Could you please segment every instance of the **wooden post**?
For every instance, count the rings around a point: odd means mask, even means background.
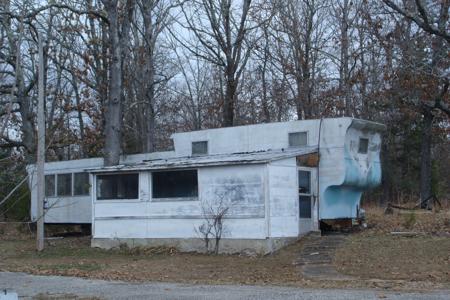
[[[43,44],[41,34],[38,34],[38,52],[39,58],[38,81],[38,105],[37,118],[38,128],[37,151],[37,201],[37,221],[36,246],[38,251],[42,251],[44,248],[44,203],[45,191],[44,187],[45,183],[44,171],[45,153],[45,122],[44,109],[45,105],[44,84],[44,72],[43,49]]]

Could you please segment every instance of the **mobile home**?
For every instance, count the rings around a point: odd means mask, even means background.
[[[174,151],[123,158],[120,165],[105,168],[99,159],[72,161],[53,163],[55,167],[50,169],[50,163],[46,165],[46,173],[57,175],[46,187],[51,186],[52,196],[58,197],[59,181],[58,174],[72,174],[61,178],[67,185],[71,176],[71,194],[66,192],[69,205],[53,206],[48,199],[45,221],[63,223],[65,219],[75,222],[80,221],[92,223],[92,245],[107,248],[123,243],[131,245],[161,245],[174,246],[186,251],[197,250],[201,252],[203,245],[199,228],[211,217],[210,212],[220,207],[226,208],[221,252],[234,252],[248,249],[262,253],[271,252],[309,232],[319,230],[319,221],[357,218],[361,195],[366,190],[379,184],[381,179],[381,169],[379,157],[381,142],[381,134],[385,127],[381,124],[352,118],[331,118],[325,119],[296,121],[221,128],[173,134]],[[86,184],[84,205],[76,212],[66,212],[76,206],[81,177],[80,173],[90,173],[83,179]]]

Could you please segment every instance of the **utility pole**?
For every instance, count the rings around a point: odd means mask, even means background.
[[[44,85],[44,77],[43,44],[40,32],[38,35],[38,54],[39,58],[38,75],[38,109],[37,116],[38,122],[37,157],[37,199],[37,218],[37,224],[36,241],[37,251],[42,251],[44,248],[44,202],[45,192],[44,188],[45,182],[44,172],[45,152],[45,123],[44,108],[45,104]]]

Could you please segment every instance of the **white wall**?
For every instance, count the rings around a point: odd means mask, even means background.
[[[192,154],[191,143],[194,141],[208,141],[208,150],[209,154],[217,154],[258,151],[272,149],[288,148],[288,132],[308,131],[308,145],[317,145],[317,136],[319,124],[319,120],[303,120],[299,121],[272,123],[252,125],[213,129],[173,134],[172,137],[174,141],[175,151],[177,156],[189,156]]]
[[[216,154],[258,151],[262,150],[288,148],[288,132],[308,131],[308,146],[318,145],[320,127],[320,190],[321,201],[325,201],[324,193],[327,187],[342,185],[347,179],[349,167],[346,163],[348,149],[353,149],[350,142],[355,139],[348,137],[370,136],[371,153],[367,156],[350,158],[361,163],[359,175],[372,178],[366,185],[376,184],[378,174],[373,175],[379,169],[379,145],[381,141],[379,133],[355,128],[346,133],[354,120],[350,118],[334,118],[321,120],[309,120],[241,126],[229,128],[214,129],[173,134],[175,151],[122,156],[122,163],[131,163],[149,159],[190,156],[192,141],[208,140],[209,154]],[[241,221],[245,216],[259,221],[256,236],[266,236],[273,231],[274,236],[289,235],[294,234],[291,224],[295,223],[292,215],[299,210],[290,211],[294,204],[285,199],[295,199],[295,205],[298,206],[297,195],[293,198],[293,192],[288,192],[293,183],[292,170],[292,161],[286,160],[272,164],[264,170],[259,170],[260,166],[239,166],[202,168],[199,172],[200,199],[210,198],[217,187],[223,188],[228,180],[228,186],[246,186],[245,206],[240,206],[240,211],[235,207],[235,213],[241,215]],[[141,183],[140,198],[136,203],[127,203],[116,208],[113,202],[110,206],[106,203],[98,204],[102,212],[100,214],[117,211],[139,217],[139,213],[162,219],[170,219],[174,216],[185,216],[191,220],[195,219],[193,215],[199,216],[201,208],[197,201],[190,201],[167,203],[157,203],[150,200],[150,178],[143,175],[140,179]],[[57,202],[59,207],[48,212],[45,221],[49,223],[77,223],[90,222],[92,207],[88,197],[68,197],[48,200]],[[88,168],[100,167],[104,164],[101,158],[45,163],[45,174],[80,172]],[[320,217],[341,217],[354,215],[355,205],[348,208],[346,203],[339,200],[330,206],[320,205]],[[31,219],[36,220],[36,179],[31,165],[28,170],[31,175],[30,185],[32,186]],[[262,214],[269,217],[269,213],[273,214],[271,224],[259,222]],[[270,199],[271,207],[264,203],[264,213],[262,213],[261,197],[266,201]],[[190,220],[189,230],[198,224]],[[353,191],[347,192],[349,196],[354,197]],[[110,224],[103,219],[100,223]],[[103,211],[102,206],[110,207]],[[364,189],[364,183],[358,187]],[[363,168],[366,163],[371,164]],[[262,224],[266,227],[261,229]],[[370,167],[374,165],[378,168]]]
[[[91,196],[75,196],[71,197],[52,197],[46,198],[47,207],[52,207],[45,213],[45,223],[91,223],[92,217],[91,213],[92,209],[92,201]],[[51,162],[45,162],[44,171],[46,175],[51,174],[57,174],[83,172],[86,169],[99,167],[103,167],[103,158],[91,158],[85,159]],[[32,221],[37,219],[37,180],[34,165],[28,165],[27,169],[29,176],[29,184],[31,192],[31,198],[30,213]],[[161,152],[127,155],[121,157],[121,163],[128,163],[139,162],[145,159],[154,159],[165,158],[173,156],[175,152],[170,151],[166,152]],[[92,188],[89,192],[92,193]]]
[[[299,221],[298,216],[299,212],[298,203],[298,194],[296,157],[273,162],[268,165],[269,197],[270,201],[269,214],[269,224],[270,236],[275,237],[281,237],[298,236],[299,230]]]
[[[229,203],[229,213],[224,222],[225,230],[224,238],[255,239],[264,239],[267,235],[265,216],[265,165],[245,165],[241,166],[206,167],[198,170],[198,180],[199,196],[198,200],[185,201],[155,200],[151,198],[151,189],[150,172],[140,172],[140,199],[127,201],[113,200],[102,200],[94,201],[94,215],[93,238],[197,238],[200,236],[194,231],[204,222],[202,210],[202,205],[207,205],[211,199],[215,199],[227,194],[225,201]]]

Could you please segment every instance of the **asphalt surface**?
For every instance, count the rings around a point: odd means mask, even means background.
[[[39,276],[22,273],[0,272],[0,290],[6,289],[18,293],[20,299],[31,299],[38,295],[49,295],[51,299],[66,298],[74,299],[74,296],[83,297],[96,297],[100,299],[229,299],[339,299],[424,299],[450,299],[450,291],[432,291],[425,293],[404,293],[390,291],[349,289],[307,289],[286,287],[260,286],[220,285],[199,285],[164,283],[131,283],[115,281],[91,280],[73,277],[49,276]]]

